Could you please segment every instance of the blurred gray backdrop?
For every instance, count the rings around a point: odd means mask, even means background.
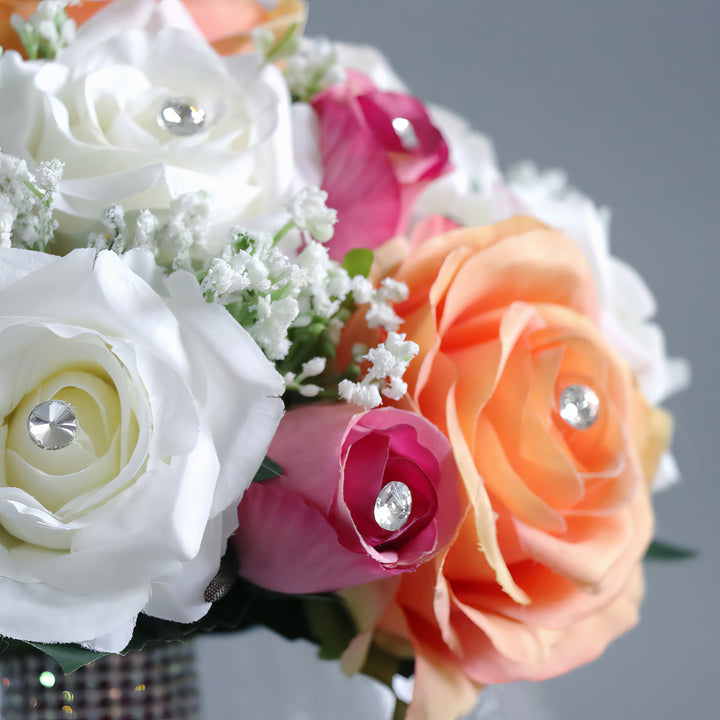
[[[647,565],[647,591],[641,626],[616,642],[598,662],[530,690],[540,705],[526,717],[563,720],[668,719],[713,720],[718,717],[717,691],[720,650],[718,603],[720,592],[718,433],[720,406],[718,356],[720,349],[720,200],[719,140],[720,120],[720,4],[715,0],[632,0],[310,0],[309,35],[379,46],[417,97],[450,107],[494,139],[501,166],[532,158],[540,167],[564,167],[574,185],[612,210],[612,249],[639,270],[655,293],[670,353],[690,358],[694,375],[691,389],[668,402],[677,422],[674,448],[683,476],[682,484],[656,498],[657,537],[702,550],[698,560]],[[234,679],[244,672],[233,663],[235,638],[202,640],[200,650],[206,694],[206,720],[254,719],[233,691]],[[349,710],[337,718],[355,717]]]

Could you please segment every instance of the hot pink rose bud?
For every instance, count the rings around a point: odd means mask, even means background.
[[[328,245],[332,259],[342,260],[346,252],[357,247],[375,248],[397,234],[404,232],[412,206],[425,185],[450,170],[448,146],[438,129],[433,124],[424,105],[416,98],[405,94],[378,91],[368,79],[356,72],[350,72],[347,83],[332,87],[316,96],[311,102],[320,120],[320,142],[323,166],[323,188],[328,194],[328,206],[338,210],[338,221],[333,239]]]
[[[280,477],[250,486],[238,509],[240,525],[234,537],[242,576],[259,585],[279,592],[302,593],[331,591],[414,569],[433,557],[449,543],[465,511],[458,492],[458,474],[448,440],[433,424],[413,413],[387,407],[355,415],[351,405],[306,406],[289,412],[284,418],[267,454],[284,469]]]

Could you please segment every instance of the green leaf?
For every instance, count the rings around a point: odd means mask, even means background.
[[[265,61],[266,64],[276,61],[289,54],[291,54],[295,51],[295,47],[293,43],[299,24],[296,22],[289,26],[285,32],[268,51]]]
[[[124,652],[139,650],[158,642],[183,641],[198,633],[222,632],[243,630],[256,626],[265,626],[289,639],[313,639],[304,612],[301,597],[271,592],[258,587],[242,578],[238,578],[228,595],[212,604],[209,613],[194,623],[185,624],[154,618],[141,613],[138,617],[132,640]]]
[[[259,483],[278,477],[283,474],[283,470],[281,466],[266,456],[260,467],[253,478],[253,482],[257,482]]]
[[[60,666],[65,674],[69,674],[84,666],[89,664],[102,657],[106,656],[109,653],[101,653],[89,650],[76,645],[54,644],[48,644],[29,642],[28,644],[44,653],[54,659]]]
[[[371,250],[364,248],[355,248],[346,253],[343,260],[342,266],[352,278],[359,275],[365,277],[369,276],[374,256]]]
[[[654,540],[649,547],[644,560],[656,560],[665,561],[691,559],[695,557],[699,554],[697,550],[690,548],[686,548],[663,542],[658,540]]]
[[[357,633],[354,623],[344,605],[341,601],[331,602],[327,600],[311,597],[304,600],[304,607],[311,631],[319,646],[318,656],[322,659],[339,659],[350,642]]]

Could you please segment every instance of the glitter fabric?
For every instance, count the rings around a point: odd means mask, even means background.
[[[80,720],[199,720],[199,697],[192,645],[168,644],[161,647],[124,656],[107,656],[67,676],[63,675],[58,666],[47,656],[31,653],[18,656],[0,657],[0,717],[4,720],[67,720],[74,717]]]

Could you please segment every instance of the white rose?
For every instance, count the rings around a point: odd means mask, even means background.
[[[197,620],[210,608],[202,593],[217,570],[228,536],[237,526],[236,505],[260,464],[283,411],[283,381],[246,332],[221,307],[206,303],[193,276],[182,271],[163,279],[146,250],[128,252],[126,263],[109,251],[77,250],[62,258],[18,249],[0,249],[0,596],[0,635],[47,643],[84,642],[99,650],[119,651],[128,643],[138,612],[181,622]],[[27,419],[38,404],[53,399],[69,403],[78,419],[75,439],[62,449],[45,449],[31,440]],[[161,296],[138,273],[155,283]]]
[[[91,220],[96,223],[106,207],[118,203],[128,210],[165,210],[176,197],[199,190],[209,192],[211,215],[217,231],[211,241],[221,246],[228,226],[246,218],[279,212],[288,196],[303,182],[294,177],[292,116],[289,94],[281,73],[272,64],[261,68],[259,58],[251,53],[222,58],[209,46],[179,0],[132,0],[110,4],[81,26],[74,44],[58,53],[55,61],[23,61],[16,52],[5,53],[0,62],[0,96],[9,112],[0,113],[0,145],[5,152],[25,159],[31,169],[40,161],[58,157],[64,164],[64,177],[55,196],[60,242],[84,245]],[[190,135],[175,135],[158,119],[162,109],[172,99],[187,99],[206,114],[203,124]],[[302,138],[312,130],[300,121],[294,131]]]
[[[435,214],[441,214],[466,225],[475,227],[490,224],[519,213],[519,204],[507,189],[502,174],[497,165],[494,148],[490,139],[473,129],[465,119],[442,106],[430,105],[429,109],[434,124],[442,134],[449,147],[452,170],[427,186],[417,201],[413,217],[417,219]]]
[[[385,56],[376,47],[349,43],[335,42],[333,46],[340,66],[345,70],[355,70],[368,77],[379,90],[387,92],[393,92],[408,93],[408,88],[394,70]]]

